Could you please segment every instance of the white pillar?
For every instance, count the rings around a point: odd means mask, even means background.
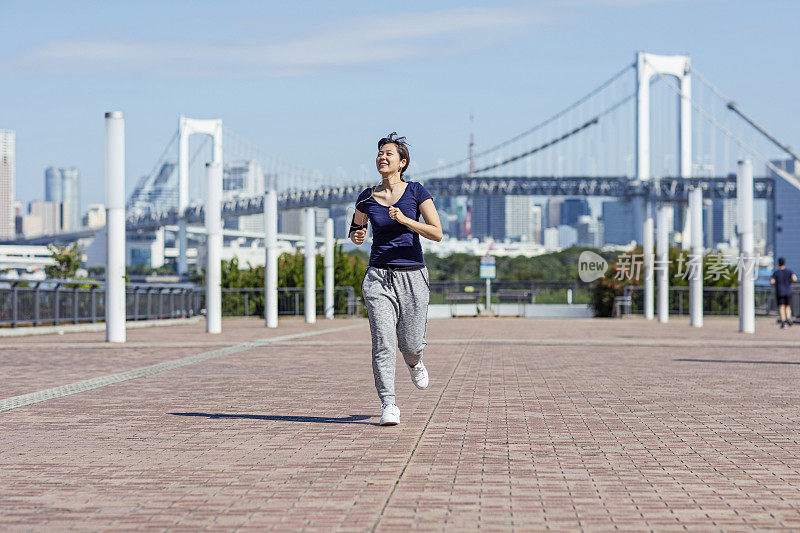
[[[307,323],[315,323],[316,319],[315,279],[316,275],[315,238],[315,213],[314,208],[306,208],[304,215],[305,225],[304,223],[305,236],[305,319]]]
[[[182,115],[179,119],[179,142],[178,165],[178,228],[177,243],[178,247],[177,270],[179,275],[183,275],[188,272],[187,251],[187,239],[186,222],[184,215],[189,202],[188,171],[189,167],[188,144],[190,134],[186,127],[186,120]]]
[[[206,318],[207,332],[214,334],[221,333],[221,275],[222,229],[221,203],[222,197],[222,166],[219,160],[206,164],[206,193],[205,220],[207,235],[206,295]]]
[[[646,319],[651,320],[654,318],[654,256],[653,250],[654,242],[654,223],[650,207],[650,202],[646,200],[644,209],[643,240],[643,279],[644,293],[643,297],[644,315]]]
[[[680,177],[685,178],[690,178],[692,173],[692,109],[691,100],[692,92],[691,87],[690,58],[684,57],[684,72],[680,79],[680,88],[681,92],[680,111]]]
[[[703,243],[703,227],[702,223],[703,205],[702,188],[696,187],[689,192],[689,210],[691,246],[690,250],[689,273],[690,278],[689,283],[690,290],[689,295],[690,319],[690,325],[694,327],[703,327],[703,280],[702,265],[704,248]]]
[[[324,267],[324,309],[326,319],[334,319],[334,219],[328,218],[325,223],[325,244]]]
[[[680,79],[681,100],[680,105],[680,121],[679,125],[680,131],[680,178],[692,178],[692,113],[691,98],[692,94],[691,83],[690,59],[686,56],[684,74]],[[682,233],[682,249],[691,251],[694,240],[692,236],[692,224],[690,210],[688,206],[683,205],[679,207],[682,214],[683,225],[681,229]]]
[[[275,190],[268,190],[264,196],[264,215],[266,256],[265,271],[265,326],[271,328],[278,328],[278,263],[277,230],[278,217],[277,206],[277,195]]]
[[[105,302],[106,342],[124,343],[126,339],[125,320],[126,316],[125,266],[125,138],[123,113],[118,111],[105,113],[105,154],[106,230],[106,281]]]
[[[754,287],[755,259],[753,255],[753,169],[751,160],[738,161],[737,184],[737,218],[739,249],[739,283],[739,331],[746,333],[755,333]]]
[[[637,91],[636,102],[636,175],[637,179],[644,181],[649,179],[650,175],[650,88],[650,79],[653,73],[647,62],[647,54],[640,52],[637,55],[637,80],[636,87]]]
[[[658,265],[657,276],[658,292],[657,309],[659,322],[664,323],[668,322],[669,316],[669,267],[668,263],[669,239],[669,228],[668,224],[670,212],[672,208],[669,204],[665,204],[658,207],[657,242]]]

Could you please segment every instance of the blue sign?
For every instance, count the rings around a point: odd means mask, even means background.
[[[480,278],[485,279],[494,279],[496,276],[496,271],[495,260],[494,256],[487,256],[489,255],[481,257],[480,272]]]

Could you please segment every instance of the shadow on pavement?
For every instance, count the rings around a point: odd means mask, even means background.
[[[377,425],[377,423],[363,422],[374,417],[371,415],[351,415],[347,417],[340,418],[308,416],[274,415],[232,414],[216,413],[182,412],[174,412],[168,414],[179,416],[204,417],[211,419],[244,419],[294,422],[325,423],[331,424],[342,423],[358,424]]]
[[[752,360],[729,360],[707,359],[679,358],[675,359],[675,361],[692,362],[721,363],[738,363],[761,364],[772,364],[795,365],[800,365],[800,361],[774,361]]]

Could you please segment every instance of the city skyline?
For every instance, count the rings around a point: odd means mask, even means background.
[[[796,101],[792,94],[791,20],[799,8],[792,2],[728,2],[723,9],[718,2],[581,2],[577,1],[462,5],[454,2],[410,3],[401,10],[339,2],[336,9],[321,3],[312,11],[298,7],[237,3],[220,12],[212,3],[195,3],[188,24],[175,24],[186,19],[186,3],[166,5],[153,17],[155,4],[145,2],[141,8],[112,6],[117,26],[105,27],[106,15],[46,2],[6,3],[2,37],[8,55],[1,61],[10,82],[0,87],[0,127],[17,132],[17,198],[26,202],[45,197],[39,177],[47,166],[75,166],[81,170],[83,213],[89,204],[102,202],[102,113],[112,108],[124,110],[128,125],[128,191],[137,177],[150,171],[180,114],[222,117],[226,123],[283,158],[332,172],[338,167],[351,175],[371,167],[375,138],[394,128],[412,139],[413,172],[467,154],[469,108],[475,108],[477,150],[552,113],[624,63],[639,49],[665,53],[684,52],[722,87],[735,87],[736,101],[788,143],[800,137]],[[54,16],[38,25],[24,23],[45,12]],[[196,39],[195,35],[210,34],[212,19],[218,40]],[[197,58],[216,50],[205,71]],[[52,32],[55,19],[67,23]],[[321,46],[339,43],[320,55]],[[769,45],[757,36],[769,36]]]

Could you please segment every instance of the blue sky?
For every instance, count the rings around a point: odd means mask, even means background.
[[[129,184],[150,171],[173,132],[180,114],[198,118],[222,118],[226,126],[264,149],[300,165],[333,173],[337,167],[355,175],[362,164],[372,165],[376,138],[395,130],[411,139],[417,169],[464,157],[467,145],[469,108],[475,109],[477,148],[489,146],[523,130],[576,99],[633,60],[635,51],[692,54],[692,64],[787,144],[800,146],[800,75],[796,21],[800,19],[800,2],[789,0],[736,1],[576,0],[517,2],[254,2],[233,1],[45,2],[4,0],[0,5],[0,128],[17,131],[17,197],[26,201],[42,197],[45,166],[77,166],[81,169],[83,205],[103,202],[103,112],[122,109],[127,123],[127,167]]]

